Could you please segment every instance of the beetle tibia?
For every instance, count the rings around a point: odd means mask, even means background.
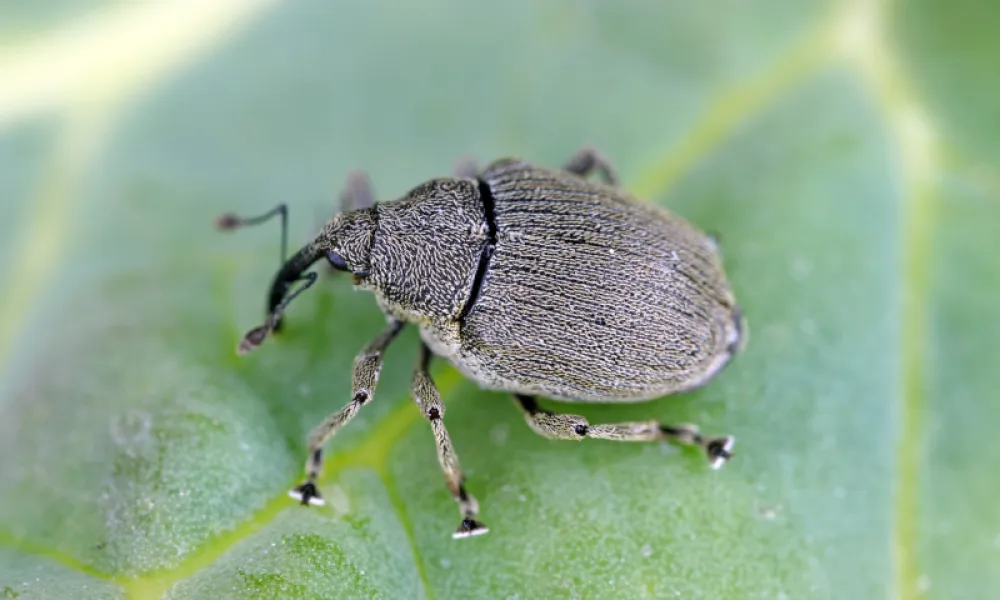
[[[303,505],[323,506],[325,502],[315,485],[312,481],[308,481],[288,491],[288,495],[292,498],[298,501]]]
[[[464,518],[458,529],[453,534],[453,539],[458,539],[481,535],[488,533],[489,529],[482,523],[472,518]]]
[[[718,469],[733,456],[731,452],[736,440],[731,436],[724,436],[722,437],[712,438],[705,440],[704,447],[710,461],[712,469]]]

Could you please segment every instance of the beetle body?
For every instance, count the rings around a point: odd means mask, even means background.
[[[713,241],[676,216],[654,206],[637,203],[618,190],[568,174],[513,161],[499,161],[484,171],[483,181],[493,193],[497,240],[478,293],[460,327],[459,346],[433,346],[470,377],[492,388],[559,399],[602,402],[645,400],[701,385],[727,362],[740,337],[740,315],[723,273]],[[424,338],[437,341],[441,338],[425,328]]]
[[[513,392],[532,429],[550,437],[576,440],[584,437],[644,441],[671,439],[702,446],[715,466],[728,459],[732,438],[703,438],[693,426],[671,427],[652,422],[592,426],[582,417],[555,414],[537,407],[535,395],[560,400],[613,403],[640,401],[701,386],[722,369],[742,345],[743,319],[723,270],[715,241],[668,210],[637,201],[616,186],[583,177],[596,166],[611,170],[594,152],[583,152],[561,169],[550,169],[516,159],[499,159],[477,173],[428,181],[394,202],[366,206],[336,215],[310,244],[288,261],[275,278],[270,299],[271,320],[248,345],[258,345],[284,307],[289,286],[311,264],[325,256],[335,268],[353,273],[357,287],[373,292],[390,325],[387,330],[357,357],[353,401],[316,430],[310,443],[309,480],[295,491],[305,504],[319,497],[314,486],[322,443],[371,398],[384,350],[404,323],[417,325],[424,343],[423,355],[414,377],[414,397],[434,429],[446,478],[464,513],[458,536],[486,531],[474,518],[478,508],[465,490],[442,420],[444,408],[426,372],[431,354],[445,358],[484,388]]]

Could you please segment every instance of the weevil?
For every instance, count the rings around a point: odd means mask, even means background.
[[[613,166],[596,150],[584,147],[559,168],[548,168],[515,158],[498,159],[480,170],[472,160],[459,161],[451,177],[428,180],[395,201],[379,204],[364,173],[351,176],[342,199],[349,209],[334,215],[314,239],[285,261],[287,210],[283,204],[256,218],[225,214],[216,222],[222,230],[257,224],[280,214],[282,221],[282,263],[269,289],[266,323],[247,332],[237,348],[241,355],[253,350],[281,326],[281,318],[289,303],[318,279],[310,267],[324,258],[333,269],[352,274],[355,287],[372,292],[388,324],[354,359],[351,401],[321,422],[309,436],[305,481],[288,493],[304,505],[324,503],[317,487],[326,442],[372,400],[385,351],[407,323],[418,327],[422,344],[412,377],[412,397],[431,426],[446,483],[462,514],[454,538],[478,535],[489,531],[478,517],[478,501],[469,493],[445,424],[445,407],[428,372],[432,356],[442,357],[483,388],[509,392],[530,428],[544,437],[564,440],[673,441],[702,448],[714,469],[732,457],[733,436],[705,437],[694,424],[668,425],[655,420],[595,425],[583,417],[540,408],[536,397],[575,402],[620,403],[644,401],[697,388],[712,379],[745,344],[745,320],[726,277],[715,240],[670,211],[635,199],[619,187]]]

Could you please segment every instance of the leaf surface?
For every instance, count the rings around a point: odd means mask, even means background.
[[[184,598],[302,597],[979,598],[1000,586],[1000,488],[986,468],[1000,459],[989,439],[1000,423],[994,345],[1000,289],[995,237],[1000,211],[996,115],[989,110],[992,15],[957,10],[941,28],[931,4],[821,3],[512,2],[497,6],[441,0],[416,4],[381,1],[362,3],[247,3],[238,8],[192,9],[181,27],[129,7],[137,26],[178,27],[178,39],[152,34],[127,57],[132,69],[96,61],[94,83],[33,113],[0,111],[0,282],[0,591],[9,597]],[[457,542],[449,537],[460,519],[438,468],[431,431],[408,397],[418,338],[409,330],[389,350],[374,401],[331,442],[321,486],[329,506],[306,510],[284,495],[299,480],[310,428],[349,399],[352,357],[381,330],[383,319],[371,297],[330,275],[291,307],[284,332],[244,359],[233,354],[242,332],[259,323],[278,258],[277,224],[224,236],[210,227],[217,213],[253,214],[289,202],[293,245],[306,242],[329,216],[348,171],[364,167],[385,202],[448,170],[460,156],[516,155],[553,166],[587,143],[614,159],[628,189],[720,236],[726,268],[750,323],[750,345],[713,383],[695,392],[626,407],[545,403],[545,408],[583,414],[593,423],[655,418],[737,436],[737,457],[717,473],[696,452],[664,444],[548,441],[533,435],[505,395],[483,391],[439,361],[432,372],[449,409],[445,420],[490,535]],[[55,17],[34,33],[42,40],[68,26]],[[26,98],[21,88],[0,85],[0,97]]]

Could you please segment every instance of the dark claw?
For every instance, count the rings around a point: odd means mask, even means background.
[[[453,538],[457,539],[485,534],[490,530],[482,523],[474,519],[466,518],[462,522],[457,530],[453,533]]]
[[[267,324],[253,329],[248,332],[241,341],[237,349],[237,353],[242,356],[248,353],[261,345],[271,329]]]
[[[298,486],[289,492],[289,496],[298,500],[303,505],[316,505],[323,506],[324,500],[313,482],[309,481]]]
[[[708,441],[705,446],[705,450],[711,463],[713,469],[718,469],[733,456],[731,450],[735,440],[730,436],[715,438]]]

